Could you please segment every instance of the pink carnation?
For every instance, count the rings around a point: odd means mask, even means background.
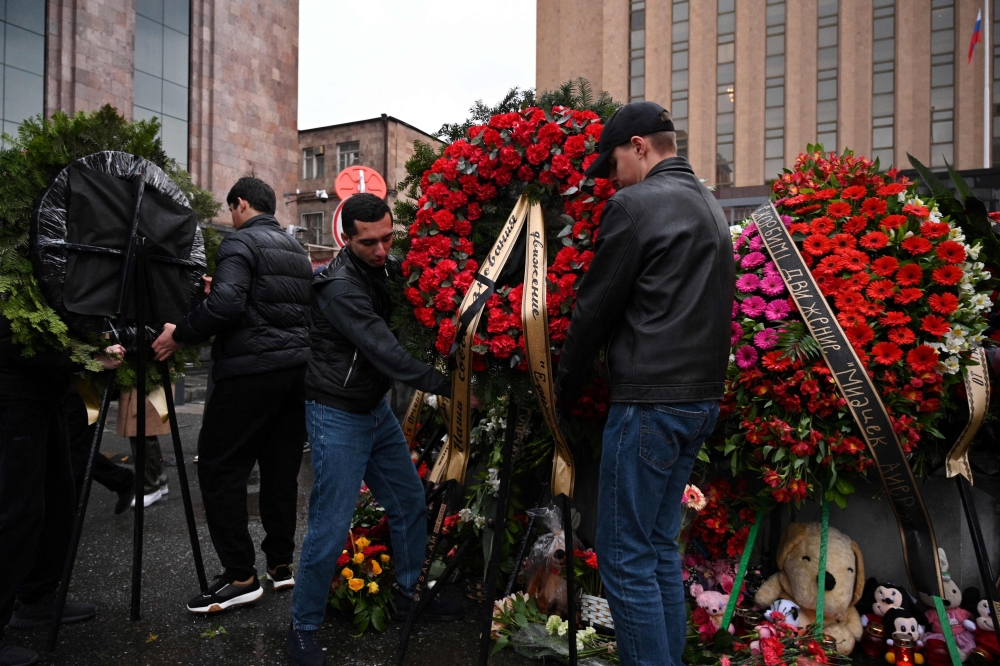
[[[770,302],[765,306],[764,314],[769,321],[779,321],[784,319],[790,312],[790,308],[786,300],[777,299]]]
[[[761,265],[767,260],[763,253],[755,251],[756,252],[751,252],[744,256],[741,261],[741,267],[745,269],[752,269]]]
[[[736,287],[740,292],[747,293],[751,293],[757,290],[761,279],[756,275],[752,273],[746,273],[739,278],[736,282]]]
[[[764,313],[767,303],[764,299],[758,296],[750,296],[742,302],[741,309],[744,314],[750,317],[755,318]]]
[[[748,369],[754,366],[758,359],[758,354],[755,348],[750,345],[745,345],[736,350],[735,355],[735,359],[738,367],[742,369]]]

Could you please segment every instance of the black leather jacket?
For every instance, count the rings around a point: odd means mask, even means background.
[[[673,156],[656,165],[642,182],[618,191],[604,206],[591,267],[580,282],[574,311],[557,370],[556,392],[561,404],[574,398],[598,349],[605,343],[611,402],[671,403],[722,399],[730,351],[731,315],[735,283],[735,267],[729,228],[720,205],[710,191],[699,181],[685,158]]]
[[[308,312],[312,275],[311,264],[299,243],[282,230],[277,220],[271,215],[259,215],[245,222],[239,230],[227,236],[219,246],[210,295],[178,324],[173,335],[175,340],[191,344],[201,343],[216,335],[212,350],[214,380],[303,366],[309,359]]]
[[[311,335],[312,353],[306,376],[306,398],[343,411],[363,413],[373,410],[389,390],[393,379],[434,394],[450,396],[450,385],[445,376],[411,356],[400,344],[388,325],[392,310],[387,281],[401,276],[399,262],[390,255],[384,268],[372,268],[346,248],[314,279]]]
[[[72,373],[83,368],[71,362],[70,351],[57,351],[43,347],[30,357],[25,357],[21,346],[13,341],[13,334],[11,322],[0,314],[0,405],[28,402],[56,405],[70,392]]]

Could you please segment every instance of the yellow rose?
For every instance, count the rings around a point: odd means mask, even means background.
[[[380,565],[373,559],[371,562],[372,571],[374,575],[379,575],[382,573],[382,569]]]
[[[368,584],[368,590],[369,594],[374,595],[378,593],[379,589],[378,585],[374,580]]]
[[[390,556],[387,554],[381,554],[380,558],[383,564],[387,564],[390,560]]]
[[[352,591],[357,592],[361,590],[365,585],[363,580],[359,578],[352,578],[349,582],[349,587]]]
[[[365,558],[364,557],[363,553],[356,553],[353,557],[353,562],[356,564],[361,564],[363,563]]]
[[[345,567],[342,571],[341,574],[345,579],[350,580],[354,577],[354,573],[349,567]]]
[[[358,552],[362,551],[370,545],[370,541],[365,537],[359,537],[355,542],[355,547]]]

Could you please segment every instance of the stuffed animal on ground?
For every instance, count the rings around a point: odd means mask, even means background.
[[[994,627],[993,619],[989,611],[989,601],[985,599],[979,599],[973,608],[973,620],[976,626],[974,633],[976,646],[992,658],[994,664],[1000,658],[1000,647]],[[977,588],[969,588],[975,590],[977,597],[979,593]],[[968,605],[962,604],[968,610]]]
[[[917,650],[922,650],[923,646],[924,626],[914,611],[897,608],[892,608],[881,618],[886,638],[886,644],[891,648],[894,644],[894,638],[896,634],[904,634],[912,640]],[[924,656],[919,652],[915,652],[914,660],[918,665],[924,663]],[[891,650],[884,656],[889,663],[894,663],[895,659],[894,651]]]
[[[864,563],[860,548],[851,539],[835,528],[829,528],[826,571],[825,575],[824,632],[835,640],[838,653],[849,656],[863,631],[855,604],[860,600],[864,586]],[[814,622],[818,590],[818,571],[821,530],[820,523],[791,523],[782,534],[777,561],[778,572],[772,576],[762,585],[755,598],[758,607],[768,607],[779,598],[790,599],[800,607],[799,624],[808,626]]]
[[[961,661],[966,662],[970,651],[976,647],[975,638],[971,631],[977,627],[972,621],[972,613],[961,607],[963,595],[955,581],[951,579],[946,555],[943,549],[939,548],[939,558],[942,574],[942,579],[944,595],[942,599],[948,621],[955,639]],[[944,641],[943,628],[932,597],[921,592],[919,597],[928,608],[925,613],[929,629],[924,638],[925,643],[932,640],[939,640]]]
[[[891,583],[879,583],[876,578],[872,577],[866,583],[861,599],[856,606],[861,618],[862,627],[867,627],[869,623],[874,622],[884,624],[882,619],[888,611],[895,608],[913,612],[913,603],[908,593],[902,588]]]
[[[777,623],[779,622],[797,629],[800,628],[799,623],[800,607],[792,601],[787,599],[779,599],[772,603],[768,610],[763,613],[767,620]]]
[[[692,614],[692,622],[698,629],[703,641],[711,639],[720,627],[729,601],[730,596],[713,590],[703,591],[697,585],[692,587],[691,593],[695,596],[695,603],[697,607]],[[731,634],[736,632],[731,622],[727,629]]]

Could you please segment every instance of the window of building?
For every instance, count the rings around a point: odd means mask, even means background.
[[[312,212],[310,213],[302,213],[300,217],[300,226],[307,230],[307,242],[317,245],[324,245],[325,238],[324,219],[324,212]]]
[[[323,178],[325,172],[325,153],[324,146],[308,148],[303,150],[303,179]]]
[[[716,141],[717,158],[716,173],[716,187],[728,187],[734,185],[734,143],[735,121],[735,39],[736,25],[735,0],[717,0],[717,106]]]
[[[954,0],[932,0],[931,33],[931,166],[943,166],[954,161],[954,87],[955,61]]]
[[[136,119],[160,118],[161,136],[165,152],[183,168],[187,169],[188,159],[189,59],[190,43],[190,0],[135,0],[136,12],[134,71],[134,103],[133,114]]]
[[[785,0],[767,0],[766,12],[765,111],[765,179],[777,178],[784,166],[785,142],[784,125],[786,4]]]
[[[880,168],[887,169],[894,163],[894,133],[895,5],[895,0],[873,0],[873,42],[872,117],[872,159],[878,159]]]
[[[991,165],[1000,164],[1000,66],[1000,18],[1000,0],[994,0],[992,18],[992,70],[993,82],[992,101],[993,105],[992,116],[992,156]]]
[[[644,99],[645,87],[645,2],[632,0],[630,6],[630,49],[629,72],[629,89],[630,101],[640,101]]]
[[[338,173],[349,167],[360,163],[360,143],[356,141],[338,144]]]
[[[823,145],[826,151],[837,151],[838,92],[839,0],[818,0],[817,101],[817,142]]]
[[[3,94],[0,104],[4,133],[16,135],[18,126],[26,119],[44,113],[45,35],[45,3],[40,1],[0,2],[0,78],[0,90]]]
[[[688,99],[689,83],[688,78],[689,44],[689,0],[674,0],[672,4],[672,36],[671,113],[677,136],[677,146],[678,154],[686,158],[688,154]]]

